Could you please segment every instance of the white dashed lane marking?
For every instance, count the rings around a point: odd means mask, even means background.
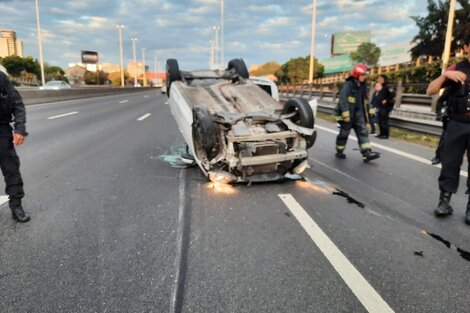
[[[69,116],[74,115],[80,113],[77,111],[73,112],[72,112],[59,115],[46,118],[49,120],[51,120],[55,119]]]
[[[8,196],[0,196],[0,205],[1,205],[7,202],[8,200]]]
[[[126,103],[130,101],[126,99],[126,100],[119,101],[120,104]]]
[[[318,225],[308,214],[295,199],[291,194],[278,194],[280,198],[289,209],[313,241],[328,260],[347,285],[369,313],[395,313],[392,309],[346,257],[322,230]]]
[[[144,115],[137,119],[137,121],[142,121],[149,117],[150,115],[151,117],[151,113],[148,113]]]

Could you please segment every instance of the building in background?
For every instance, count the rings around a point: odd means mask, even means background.
[[[143,77],[143,63],[141,62],[133,63],[135,62],[129,62],[127,66],[127,71],[130,77],[133,78],[134,78],[136,75],[138,79],[142,79]],[[145,68],[147,73],[149,68],[146,64]]]
[[[75,86],[84,85],[85,83],[85,79],[86,67],[83,65],[74,64],[70,64],[69,68],[65,69],[65,75],[69,81],[70,84]]]
[[[0,57],[15,56],[23,57],[23,43],[22,41],[17,39],[16,34],[14,31],[10,30],[0,30]]]
[[[101,70],[107,73],[111,73],[120,72],[120,66],[119,64],[103,63],[101,64],[102,68]]]

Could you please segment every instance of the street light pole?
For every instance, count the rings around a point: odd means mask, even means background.
[[[221,0],[221,65],[223,65],[225,64],[224,57],[224,1],[226,0]]]
[[[314,71],[314,65],[315,41],[316,21],[316,12],[317,0],[313,0],[312,21],[312,28],[311,45],[310,62],[309,77],[309,81],[308,81],[310,84],[313,83]]]
[[[443,56],[443,61],[442,72],[443,72],[447,69],[450,56],[450,52],[452,40],[453,27],[455,14],[455,0],[450,0],[450,4],[448,21],[445,45]]]
[[[133,44],[133,48],[134,64],[134,87],[137,87],[137,69],[136,52],[136,43],[138,39],[136,38],[131,38],[131,40]]]
[[[116,25],[117,29],[118,27],[119,35],[120,54],[120,63],[121,81],[121,87],[124,87],[125,85],[124,79],[123,56],[122,36],[122,30],[124,27],[124,25]]]
[[[145,66],[145,54],[146,48],[142,48],[142,59],[143,71],[142,69],[143,75],[143,86],[146,87],[147,87],[146,71]]]
[[[211,46],[210,53],[210,58],[209,65],[210,63],[210,68],[212,68],[214,64],[214,54],[215,42],[212,40],[209,41],[209,42]]]
[[[42,86],[46,85],[45,84],[44,61],[43,63],[42,41],[40,26],[40,22],[38,0],[35,1],[36,7],[37,29],[38,36],[39,54],[40,58],[41,78]]]
[[[218,37],[220,28],[219,26],[213,26],[213,28],[215,32],[215,60],[214,62],[217,66],[219,63],[218,55],[219,47],[219,41]]]

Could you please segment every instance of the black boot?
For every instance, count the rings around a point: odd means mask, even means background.
[[[31,219],[29,214],[25,212],[21,203],[21,199],[14,198],[10,200],[9,204],[12,214],[13,219],[17,220],[19,222],[27,222]]]
[[[442,217],[453,214],[453,209],[449,203],[451,198],[451,193],[447,192],[441,192],[440,195],[438,207],[434,210],[434,214],[439,217]]]
[[[338,149],[335,155],[336,158],[342,159],[346,159],[346,156],[343,151],[340,151]]]
[[[441,163],[441,160],[439,156],[435,156],[432,160],[431,158],[431,163],[432,165],[436,165]]]
[[[368,162],[379,158],[380,157],[380,153],[371,151],[372,150],[368,149],[362,152],[364,162]]]

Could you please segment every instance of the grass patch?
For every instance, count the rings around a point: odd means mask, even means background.
[[[390,127],[390,133],[391,137],[409,142],[426,146],[434,149],[437,148],[439,141],[439,137],[434,135],[424,134],[412,131]]]
[[[329,114],[317,111],[316,117],[327,121],[336,123],[336,121],[335,117],[331,114]]]
[[[421,145],[435,149],[437,146],[439,141],[439,137],[434,135],[424,134],[417,132],[391,127],[390,130],[390,136],[393,138]],[[335,117],[331,114],[321,112],[317,112],[316,117],[326,121],[336,123]]]

